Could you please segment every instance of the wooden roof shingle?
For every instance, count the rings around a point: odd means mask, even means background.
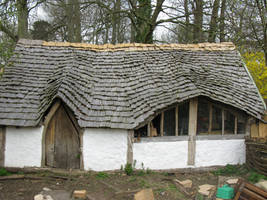
[[[181,44],[159,45],[130,44],[110,45],[98,45],[48,42],[32,40],[20,40],[17,45],[13,56],[10,61],[0,82],[0,125],[23,126],[35,126],[39,124],[44,114],[55,98],[59,97],[71,108],[81,127],[104,127],[128,129],[132,129],[143,123],[161,109],[170,105],[201,95],[209,97],[214,100],[233,106],[261,120],[265,109],[265,105],[235,46],[231,43],[212,44],[208,43],[188,45]]]

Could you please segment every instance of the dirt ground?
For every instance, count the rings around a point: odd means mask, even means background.
[[[33,173],[23,172],[8,176],[9,177],[15,177],[15,179],[4,179],[0,176],[0,200],[31,200],[45,188],[48,188],[52,190],[64,190],[71,193],[72,191],[85,189],[91,198],[97,200],[124,200],[133,199],[135,193],[140,190],[146,188],[152,188],[156,200],[172,200],[205,199],[197,194],[198,186],[204,184],[209,184],[217,186],[218,182],[218,176],[213,173],[209,172],[180,173],[156,172],[148,170],[150,171],[136,171],[130,176],[126,175],[123,171],[110,173],[100,172],[99,173],[93,172],[76,173],[72,172],[66,172],[61,173],[48,171],[38,171]],[[183,180],[188,179],[192,180],[193,184],[192,188],[188,191],[193,195],[189,197],[174,184],[173,179]]]

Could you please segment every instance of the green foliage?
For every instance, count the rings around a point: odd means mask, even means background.
[[[242,55],[245,62],[260,92],[264,99],[267,99],[267,67],[265,63],[264,53],[262,52],[256,52],[250,53],[252,52],[247,52]]]
[[[196,200],[204,200],[204,196],[198,193],[196,196]]]
[[[11,56],[12,56],[15,44],[13,40],[5,38],[6,37],[2,37],[0,40],[0,77],[2,76],[4,67],[6,66],[8,61]]]
[[[100,172],[96,174],[96,177],[102,179],[107,178],[110,176],[106,173],[104,172]]]
[[[144,176],[146,174],[144,170],[139,170],[137,173],[138,176]]]
[[[267,177],[261,174],[256,173],[258,172],[253,171],[249,173],[248,181],[253,182],[251,183],[255,183],[260,182],[258,181],[262,179],[267,180]]]
[[[125,165],[124,172],[125,170],[125,172],[128,176],[132,175],[134,170],[132,164],[128,163]]]
[[[6,170],[7,169],[2,168],[0,168],[0,176],[7,176],[11,174]]]
[[[228,165],[230,164],[227,165],[223,168],[221,168],[213,172],[213,174],[218,175],[238,175],[247,174],[248,172],[248,171],[245,165]]]
[[[168,190],[175,191],[177,190],[176,186],[173,184],[169,184]]]
[[[44,40],[48,41],[52,39],[53,38],[55,37],[52,34],[52,28],[51,23],[50,25],[47,21],[41,20],[37,20],[39,21],[35,21],[33,25],[33,30],[31,30],[31,34],[33,39]]]
[[[152,186],[145,180],[143,179],[139,181],[139,183],[140,187],[145,188],[149,188]]]

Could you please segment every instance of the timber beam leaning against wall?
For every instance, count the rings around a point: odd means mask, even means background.
[[[4,167],[5,153],[5,127],[1,126],[0,127],[0,167]]]

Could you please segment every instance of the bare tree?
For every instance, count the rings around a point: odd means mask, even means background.
[[[218,16],[218,12],[220,4],[220,0],[214,0],[212,11],[210,23],[208,39],[208,42],[215,42],[215,39],[217,34],[217,30]]]

